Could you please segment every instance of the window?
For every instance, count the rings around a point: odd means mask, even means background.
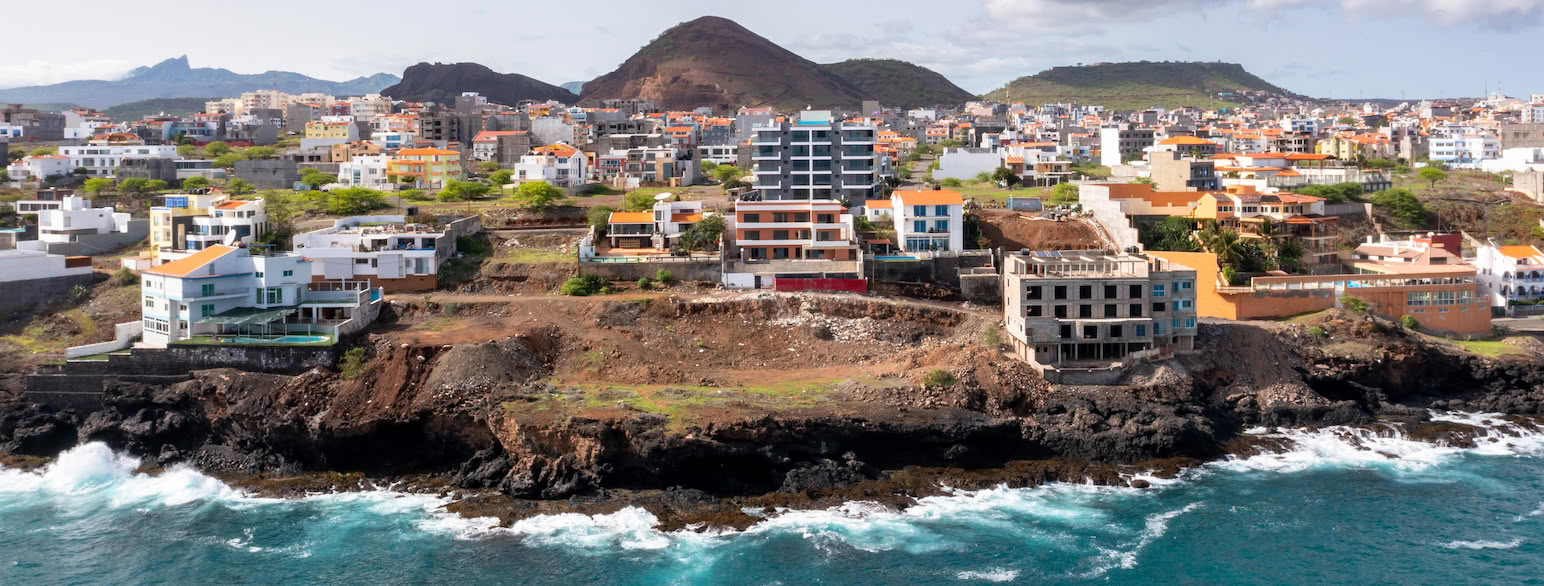
[[[282,303],[282,288],[268,288],[264,290],[265,292],[265,302],[270,305]]]
[[[1128,317],[1141,317],[1142,315],[1143,304],[1137,303],[1129,305],[1129,313]]]
[[[1061,325],[1060,328],[1059,337],[1062,339],[1071,339],[1073,336],[1072,325]]]
[[[1185,328],[1195,328],[1195,318],[1186,318],[1185,323]]]
[[[1092,318],[1093,314],[1092,305],[1087,304],[1079,305],[1079,318]]]
[[[1141,285],[1129,285],[1129,297],[1133,299],[1138,299],[1142,297],[1142,289]]]
[[[1117,304],[1104,304],[1103,315],[1106,318],[1113,318],[1117,317]]]
[[[214,295],[215,291],[215,285],[211,283],[207,284],[201,284],[201,296],[210,296]]]
[[[369,265],[369,259],[363,258],[355,258],[355,265]]]
[[[1080,285],[1079,288],[1079,299],[1089,299],[1093,298],[1092,289],[1092,285]]]
[[[1083,331],[1083,339],[1096,339],[1098,336],[1098,330],[1097,326],[1084,326]]]
[[[1109,337],[1114,338],[1119,338],[1123,337],[1123,327],[1119,325],[1112,325],[1109,329]]]
[[[1067,318],[1067,305],[1055,305],[1054,308],[1054,314],[1056,318]]]
[[[282,276],[287,277],[293,276],[293,270],[285,270],[282,272]]]
[[[154,305],[151,297],[146,296],[144,302],[144,307],[150,308]]]
[[[1162,335],[1163,331],[1163,327],[1161,322],[1154,321],[1153,326],[1153,335],[1155,336]]]
[[[1031,305],[1027,307],[1027,317],[1042,317],[1043,313],[1043,307],[1039,305]]]
[[[744,222],[751,223],[760,222],[760,213],[747,213],[743,215]]]
[[[935,205],[934,210],[934,215],[939,216],[949,216],[949,210],[947,205]]]
[[[200,317],[207,317],[215,314],[215,308],[214,304],[202,304],[200,311]]]
[[[1193,306],[1193,300],[1187,299],[1183,299],[1177,301],[1179,309],[1183,310],[1187,309],[1191,309]]]
[[[1171,324],[1172,328],[1178,329],[1181,325],[1181,321],[1178,317],[1171,320]]]
[[[1163,284],[1152,284],[1152,297],[1165,297],[1165,292],[1166,286]]]
[[[255,273],[255,277],[259,279],[261,279],[264,277],[264,273],[260,271],[256,272]]]
[[[744,239],[749,240],[761,240],[760,232],[756,230],[750,230],[745,232]]]
[[[772,233],[772,240],[789,240],[789,231],[785,230],[773,230]]]
[[[1118,297],[1118,286],[1114,285],[1105,285],[1103,289],[1104,289],[1104,299],[1114,299]]]
[[[1158,313],[1166,311],[1166,304],[1161,302],[1156,302],[1152,304],[1152,309],[1154,313]]]
[[[1054,286],[1053,293],[1053,298],[1057,300],[1063,300],[1067,299],[1067,290],[1066,286]]]
[[[934,223],[934,227],[937,232],[948,232],[948,220],[936,220]]]
[[[927,209],[925,205],[913,205],[913,216],[920,217],[927,216]]]
[[[1147,334],[1146,329],[1147,329],[1145,324],[1139,324],[1135,326],[1135,336],[1140,337],[1145,337]]]
[[[1031,300],[1038,300],[1042,298],[1042,287],[1037,285],[1035,286],[1029,286],[1027,294],[1027,298]]]
[[[919,233],[924,233],[927,231],[926,222],[925,220],[915,220],[913,223],[913,231]]]
[[[1180,281],[1178,283],[1179,288],[1183,290],[1190,290],[1193,286],[1193,282],[1188,280]]]

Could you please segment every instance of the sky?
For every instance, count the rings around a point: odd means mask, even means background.
[[[220,67],[243,73],[294,71],[322,79],[341,80],[382,72],[397,74],[416,62],[478,62],[499,71],[520,73],[554,84],[591,79],[610,71],[669,26],[705,15],[724,16],[806,58],[822,63],[865,57],[898,58],[929,67],[970,92],[985,93],[1010,80],[1059,65],[1140,60],[1236,62],[1273,84],[1309,96],[1353,99],[1479,96],[1498,87],[1513,97],[1544,92],[1544,69],[1538,65],[1538,37],[1544,30],[1544,0],[790,0],[750,3],[690,0],[641,3],[631,1],[455,3],[441,7],[410,0],[374,0],[334,11],[328,3],[270,0],[259,5],[221,0],[74,0],[67,11],[49,2],[24,2],[7,8],[8,21],[38,25],[8,28],[8,55],[0,61],[0,88],[84,79],[113,79],[136,67],[187,54],[193,67]],[[84,15],[96,23],[135,22],[130,35],[59,35],[60,27]],[[424,22],[443,7],[443,22]]]

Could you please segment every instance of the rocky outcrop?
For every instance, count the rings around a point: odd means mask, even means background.
[[[381,90],[381,94],[395,99],[420,102],[425,101],[454,105],[455,98],[463,92],[476,92],[494,103],[515,105],[524,100],[548,101],[553,99],[566,104],[578,102],[578,96],[568,90],[516,73],[498,73],[485,66],[474,63],[430,63],[424,62],[409,67],[404,71],[400,81]]]

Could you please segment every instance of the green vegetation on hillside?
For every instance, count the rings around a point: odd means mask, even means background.
[[[985,96],[989,100],[1032,104],[1070,102],[1101,105],[1116,110],[1137,110],[1153,107],[1171,108],[1185,106],[1216,108],[1236,106],[1237,101],[1219,96],[1219,92],[1261,91],[1287,95],[1291,93],[1246,71],[1238,64],[1191,62],[1144,62],[1136,62],[1058,67],[1033,75],[1019,78]]]
[[[894,59],[852,59],[842,62],[822,65],[821,67],[845,79],[859,87],[869,99],[878,100],[883,106],[912,107],[938,105],[957,105],[974,99],[974,95],[952,83],[948,79],[934,71],[911,63]]]
[[[116,121],[137,121],[146,116],[164,113],[171,116],[184,116],[202,112],[205,102],[214,98],[188,97],[190,98],[158,98],[121,104],[107,108],[102,112]]]

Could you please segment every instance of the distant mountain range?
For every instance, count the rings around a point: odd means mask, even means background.
[[[400,82],[381,90],[381,94],[395,99],[419,102],[426,101],[453,104],[456,96],[463,92],[477,92],[492,102],[511,105],[527,99],[540,101],[555,100],[567,104],[578,102],[579,96],[566,89],[515,73],[501,74],[477,63],[419,63],[406,69]]]
[[[298,73],[273,71],[256,74],[240,74],[217,68],[190,68],[186,55],[163,61],[153,66],[136,68],[119,80],[78,80],[49,85],[23,87],[0,90],[0,103],[71,103],[94,108],[106,108],[120,104],[157,98],[220,97],[234,97],[244,92],[277,87],[282,91],[293,93],[320,92],[335,95],[360,95],[374,93],[400,81],[397,76],[385,73],[339,82],[315,79]]]
[[[1249,102],[1240,93],[1245,91],[1280,97],[1301,97],[1251,74],[1238,64],[1210,62],[1127,62],[1056,67],[1031,76],[1021,77],[985,95],[986,99],[1001,102],[1019,102],[1033,106],[1048,103],[1074,102],[1099,105],[1116,110],[1134,110],[1156,107],[1172,108],[1186,106],[1213,108],[1231,106]]]

